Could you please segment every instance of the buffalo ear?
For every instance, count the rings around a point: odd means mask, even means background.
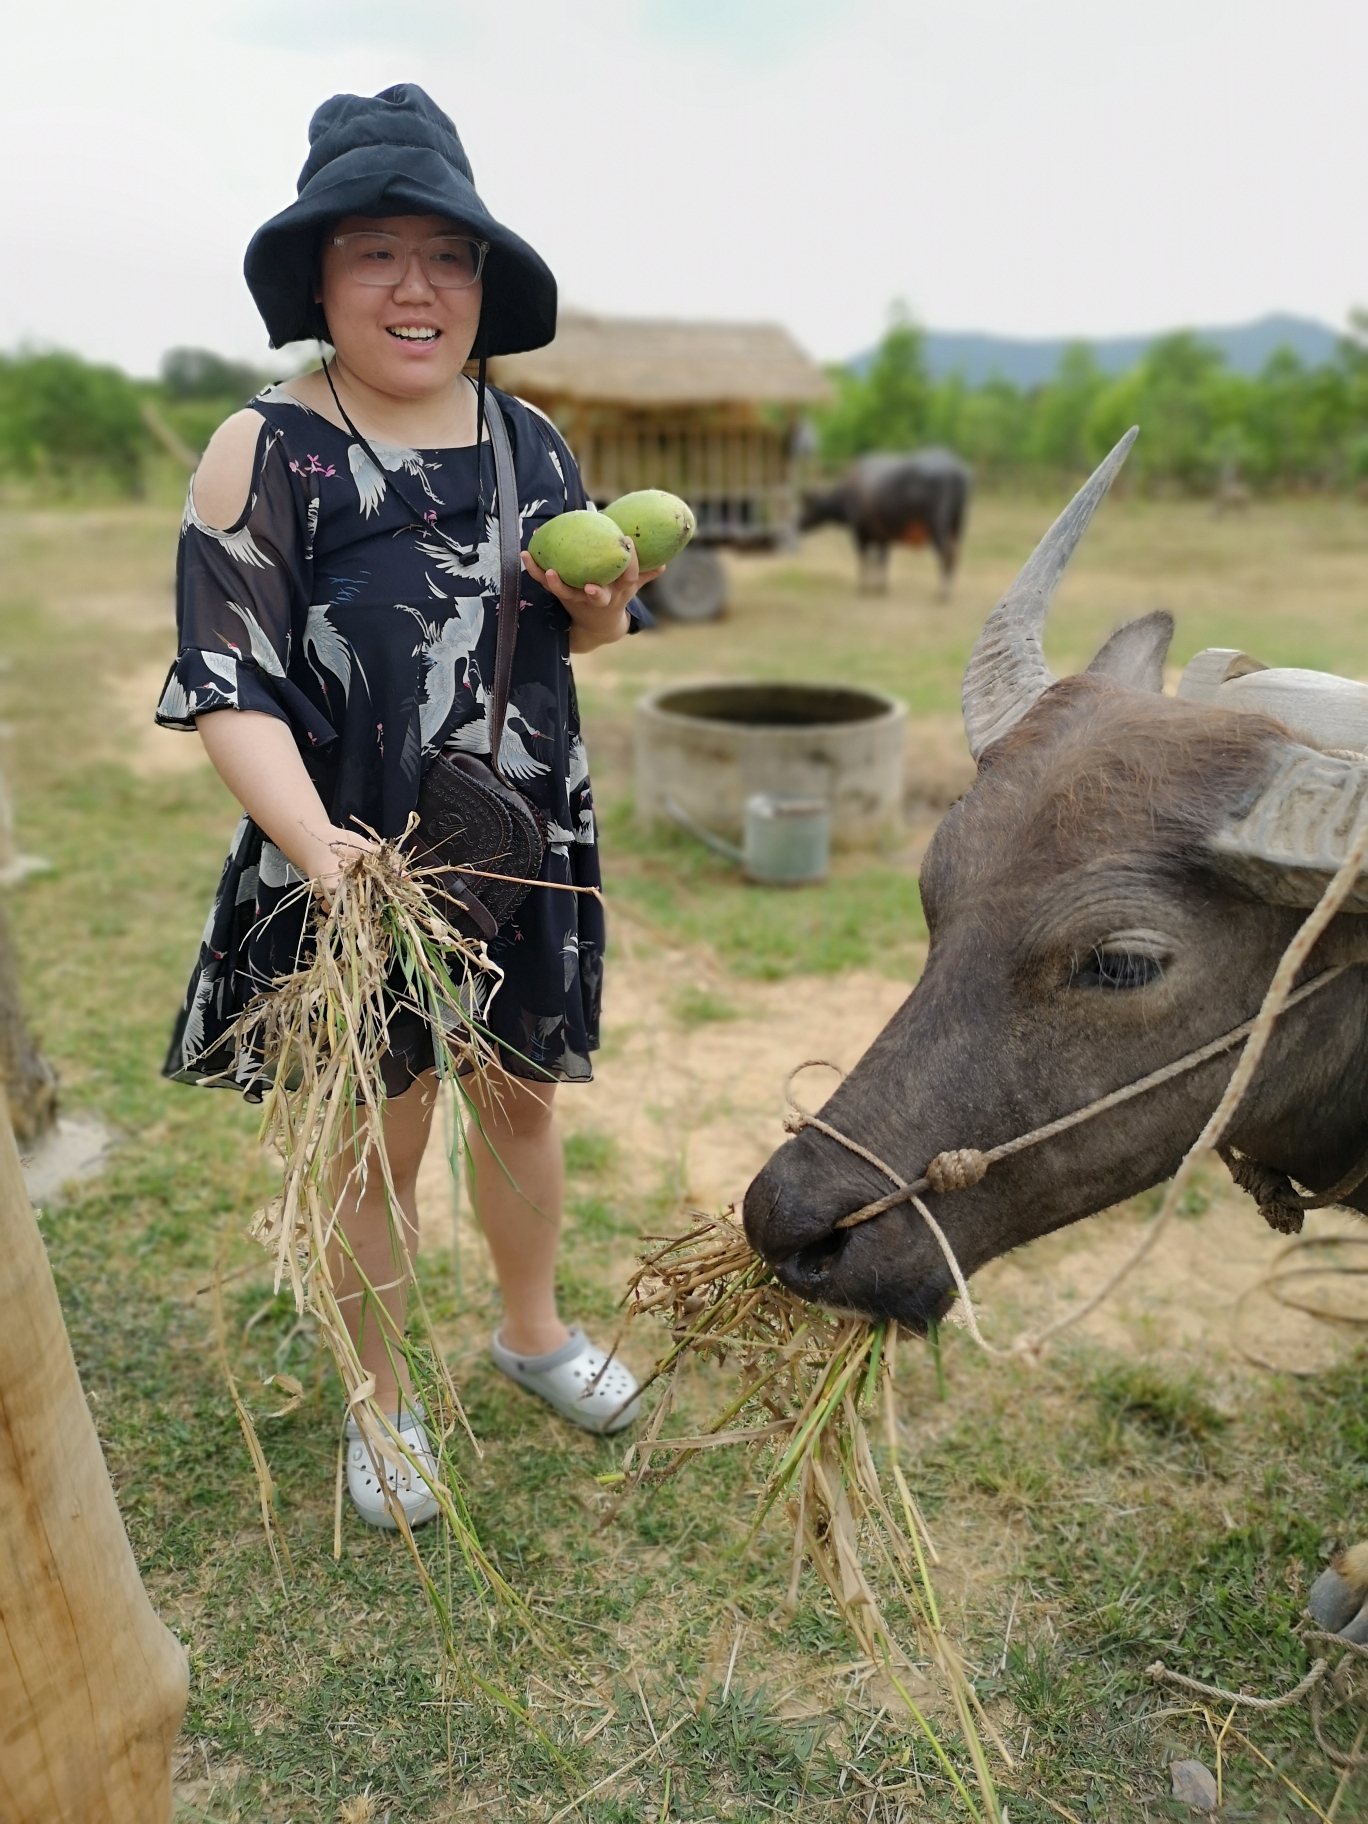
[[[1163,665],[1174,631],[1174,618],[1166,610],[1158,610],[1124,624],[1113,633],[1088,666],[1086,675],[1101,677],[1128,688],[1161,694],[1163,686]]]

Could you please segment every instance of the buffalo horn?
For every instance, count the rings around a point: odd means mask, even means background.
[[[1347,750],[1368,755],[1368,684],[1318,671],[1289,668],[1268,668],[1241,652],[1228,649],[1207,649],[1190,660],[1178,685],[1178,698],[1238,710],[1258,712],[1279,721],[1299,740],[1323,749]]]
[[[976,762],[989,745],[1008,732],[1055,681],[1044,661],[1042,636],[1049,605],[1073,551],[1138,435],[1138,426],[1124,436],[1056,520],[986,622],[971,655],[962,685],[962,707],[970,750]]]
[[[1213,856],[1222,872],[1266,903],[1301,908],[1315,906],[1334,872],[1342,865],[1368,808],[1368,760],[1334,756],[1290,742],[1278,745],[1273,770],[1252,808],[1212,838]],[[1368,915],[1368,876],[1361,874],[1345,905],[1345,911]]]

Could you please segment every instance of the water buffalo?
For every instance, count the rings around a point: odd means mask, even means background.
[[[983,628],[963,679],[963,711],[977,780],[938,827],[920,876],[931,948],[920,983],[822,1110],[821,1119],[915,1181],[942,1150],[994,1147],[1138,1078],[1237,1027],[1256,1011],[1284,948],[1344,857],[1368,804],[1368,688],[1321,674],[1266,671],[1236,652],[1206,652],[1191,663],[1176,698],[1162,694],[1162,662],[1173,630],[1169,615],[1155,612],[1118,629],[1082,674],[1056,682],[1043,662],[1042,635],[1048,604],[1072,550],[1130,445],[1128,436],[1059,518]],[[743,1207],[747,1236],[787,1286],[810,1300],[920,1327],[944,1313],[955,1293],[947,1262],[921,1216],[905,1201],[852,1228],[838,1222],[891,1190],[883,1174],[827,1135],[808,1127],[779,1148],[749,1187]],[[1346,972],[1284,1014],[1227,1138],[1249,1176],[1326,1191],[1368,1165],[1368,883],[1360,880],[1346,912],[1327,927],[1305,973],[1347,964]],[[1014,1247],[1128,1198],[1171,1175],[1217,1102],[1238,1054],[1230,1051],[1099,1117],[995,1165],[974,1186],[925,1196],[966,1274]],[[1337,1200],[1368,1213],[1368,1182]]]
[[[932,544],[940,561],[943,595],[948,595],[960,545],[971,484],[970,471],[951,451],[930,448],[910,454],[869,454],[856,461],[836,488],[804,494],[799,523],[801,531],[832,522],[849,525],[858,551],[860,589],[875,592],[887,591],[888,550],[891,543]]]

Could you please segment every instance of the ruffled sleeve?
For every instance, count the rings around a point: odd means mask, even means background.
[[[159,726],[194,731],[196,716],[227,709],[267,713],[289,724],[301,746],[322,746],[337,738],[331,723],[289,677],[291,661],[305,625],[312,569],[311,535],[318,507],[290,467],[278,431],[262,421],[246,509],[235,525],[223,530],[207,526],[194,510],[193,485],[187,496],[177,567],[178,653],[166,680],[155,716]]]

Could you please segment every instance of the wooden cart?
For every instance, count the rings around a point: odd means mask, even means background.
[[[652,606],[683,620],[711,619],[725,606],[727,583],[717,547],[772,548],[794,540],[797,521],[796,467],[807,449],[806,409],[829,394],[825,375],[780,326],[616,319],[562,310],[556,340],[545,349],[490,361],[491,379],[548,413],[574,450],[590,497],[600,506],[627,491],[655,486],[678,494],[691,504],[699,522],[695,540],[648,592]]]

